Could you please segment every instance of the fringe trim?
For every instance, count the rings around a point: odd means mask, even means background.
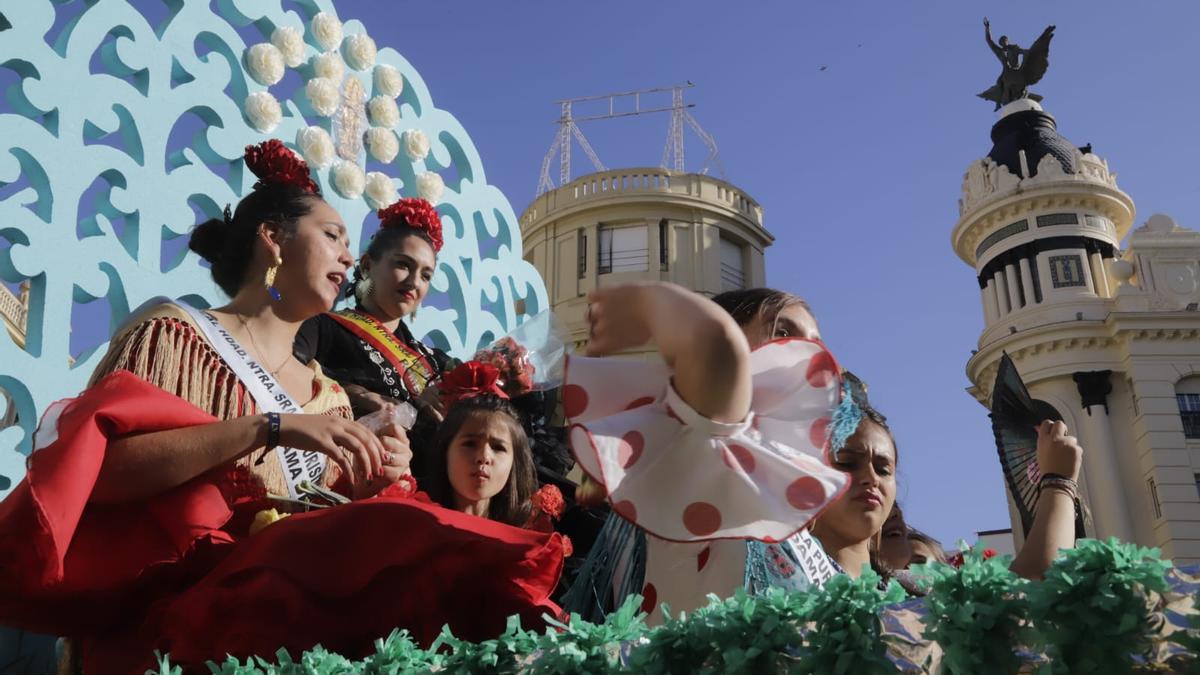
[[[115,371],[124,369],[169,393],[177,395],[222,421],[258,413],[258,408],[254,400],[229,367],[190,322],[172,317],[153,317],[131,328],[115,340],[93,375],[89,386]],[[272,492],[287,493],[283,469],[276,454],[258,449],[239,459],[236,464],[247,468]],[[354,419],[347,399],[329,393],[333,382],[319,373],[316,380],[318,393],[306,407],[305,411]],[[340,474],[335,464],[329,462],[324,479],[326,486],[332,486]]]

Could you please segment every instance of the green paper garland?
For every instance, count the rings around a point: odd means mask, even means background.
[[[1007,556],[984,559],[981,546],[965,552],[964,564],[961,568],[935,563],[914,568],[914,574],[931,582],[930,590],[925,599],[929,612],[923,637],[938,642],[943,651],[943,666],[949,675],[1003,675],[1017,671],[1020,661],[1012,645],[1028,645],[1031,637],[1028,622],[1028,602],[1022,594],[1027,582],[1009,569],[1011,558]]]
[[[639,597],[633,597],[598,625],[574,617],[566,624],[555,622],[542,634],[521,629],[515,616],[500,637],[477,644],[457,639],[446,629],[429,649],[421,649],[404,630],[375,641],[375,654],[355,662],[317,646],[294,659],[281,649],[272,660],[262,657],[208,664],[217,675],[280,675],[460,673],[800,673],[901,673],[888,653],[890,637],[881,626],[881,610],[903,598],[903,591],[894,583],[881,592],[876,574],[866,570],[858,580],[840,574],[819,590],[790,593],[776,590],[757,598],[740,592],[724,600],[713,597],[707,607],[673,617],[664,607],[664,624],[648,630]],[[1174,592],[1175,618],[1163,611],[1168,563],[1159,559],[1159,551],[1110,541],[1082,540],[1053,563],[1044,580],[1028,582],[1009,572],[1007,559],[984,559],[978,549],[967,554],[960,570],[941,565],[922,566],[912,571],[928,584],[923,639],[937,642],[928,661],[904,672],[991,673],[1031,672],[1064,673],[1127,673],[1200,668],[1200,618],[1193,598]],[[157,673],[180,675],[182,670],[160,655]],[[1164,620],[1177,630],[1164,638]],[[1025,646],[1044,652],[1042,657],[1020,649]]]

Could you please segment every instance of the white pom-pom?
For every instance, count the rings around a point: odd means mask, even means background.
[[[322,116],[332,116],[337,109],[340,101],[340,93],[336,83],[326,78],[313,78],[307,82],[305,89],[308,98],[315,112]]]
[[[347,160],[339,160],[334,166],[332,176],[334,186],[337,192],[342,196],[349,199],[360,197],[364,191],[366,178],[362,168],[355,163]]]
[[[385,127],[391,128],[398,124],[400,117],[399,109],[394,99],[386,96],[374,96],[368,103],[368,111],[371,121],[374,126]]]
[[[296,27],[282,26],[275,29],[271,36],[271,43],[280,51],[287,66],[294,68],[299,66],[304,62],[305,46],[301,32]]]
[[[315,126],[309,126],[297,132],[296,144],[305,161],[311,166],[320,169],[325,169],[332,165],[336,152],[332,138],[325,129]]]
[[[443,195],[445,186],[443,180],[440,175],[434,172],[426,172],[419,174],[416,178],[416,185],[418,196],[426,200],[435,205],[439,203]]]
[[[394,98],[398,97],[403,91],[403,77],[398,69],[390,65],[382,64],[376,66],[373,73],[375,90],[377,94]]]
[[[409,129],[404,132],[404,145],[407,156],[414,161],[420,161],[425,159],[428,155],[430,151],[430,140],[424,132],[418,129]]]
[[[368,203],[374,209],[386,208],[398,200],[398,192],[393,179],[381,172],[371,172],[366,175],[365,196]]]
[[[285,67],[283,54],[277,47],[269,43],[259,43],[247,49],[245,55],[245,63],[247,71],[256,82],[268,86],[274,85],[282,79]]]
[[[315,77],[319,77],[327,79],[335,83],[341,83],[344,77],[345,67],[341,55],[336,51],[331,51],[314,56],[312,60]]]
[[[245,113],[252,126],[259,132],[268,133],[274,130],[282,120],[282,111],[279,102],[269,92],[254,92],[247,97],[245,103]]]
[[[375,63],[377,52],[376,42],[366,34],[355,34],[346,39],[342,46],[346,61],[354,70],[364,71],[372,67]]]
[[[367,144],[372,157],[386,164],[392,162],[399,153],[399,141],[394,132],[390,128],[378,127],[372,127],[366,133]]]
[[[341,21],[331,14],[325,12],[321,12],[313,17],[311,24],[312,31],[319,45],[326,51],[334,50],[339,47],[343,39],[343,29]]]

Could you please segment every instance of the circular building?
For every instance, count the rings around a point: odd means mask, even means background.
[[[645,280],[669,281],[710,296],[727,290],[765,285],[764,250],[774,239],[764,227],[762,207],[746,193],[730,183],[707,175],[675,172],[657,167],[620,169],[589,174],[537,197],[526,209],[520,220],[525,260],[534,265],[545,281],[551,307],[569,331],[569,340],[579,349],[587,342],[587,294],[595,288]]]

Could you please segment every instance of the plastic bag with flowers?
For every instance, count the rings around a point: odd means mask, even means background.
[[[497,367],[501,375],[501,386],[511,398],[534,391],[542,391],[552,389],[561,385],[565,352],[564,331],[551,312],[547,310],[536,315],[506,335],[476,353],[471,360]]]

